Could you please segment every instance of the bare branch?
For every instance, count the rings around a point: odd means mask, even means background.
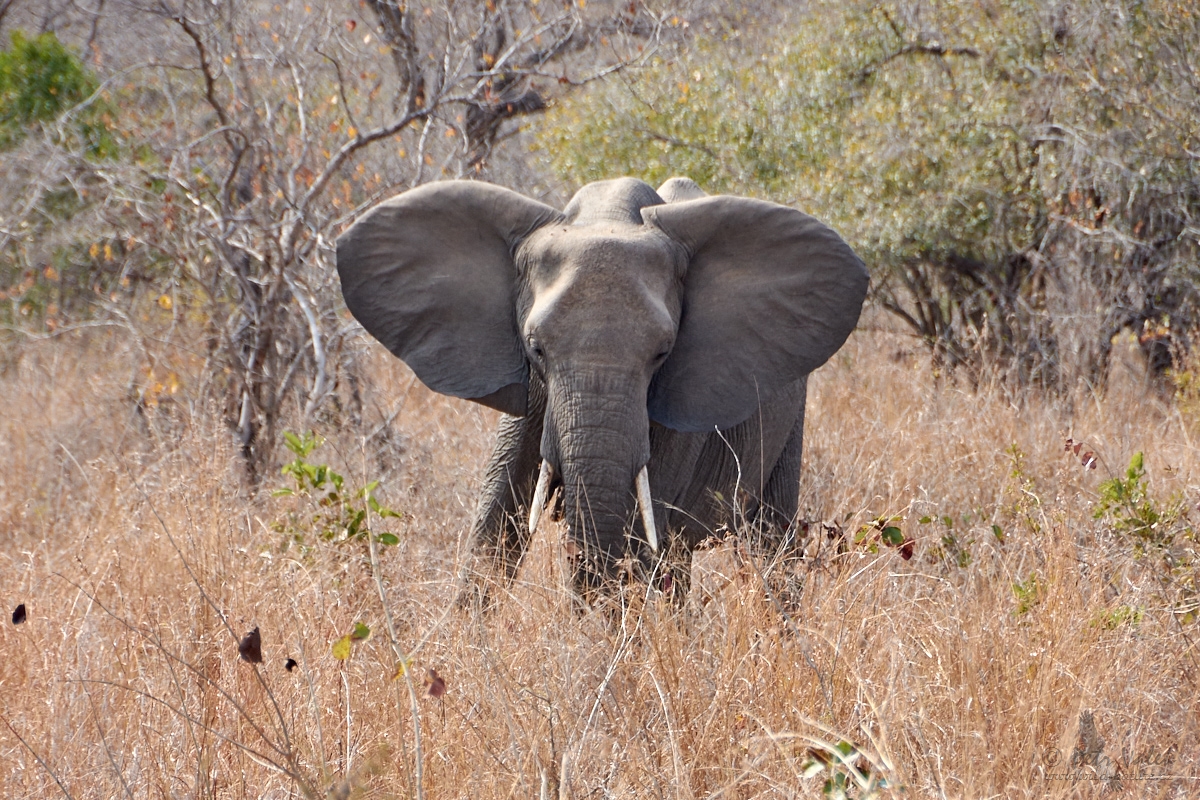
[[[881,59],[869,63],[860,69],[857,74],[858,81],[865,80],[877,72],[884,66],[894,60],[909,55],[927,55],[941,58],[950,55],[977,58],[981,55],[977,49],[969,47],[944,46],[935,42],[927,44],[915,43],[906,45]]]

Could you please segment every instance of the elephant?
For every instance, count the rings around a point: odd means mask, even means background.
[[[558,508],[567,525],[566,549],[574,596],[587,605],[635,573],[681,599],[688,590],[693,550],[720,532],[748,523],[767,544],[782,542],[797,516],[807,377],[841,347],[857,324],[868,286],[868,269],[838,233],[804,212],[763,200],[708,194],[688,178],[671,178],[657,190],[639,179],[621,178],[585,184],[561,211],[505,188],[480,181],[443,181],[412,188],[368,210],[336,240],[337,267],[346,306],[363,327],[436,392],[477,402],[503,412],[474,518],[460,601],[493,604],[495,591],[513,581],[547,501],[558,491]]]

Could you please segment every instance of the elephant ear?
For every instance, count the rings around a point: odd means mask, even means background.
[[[365,214],[337,239],[337,266],[347,307],[368,332],[411,367],[428,387],[443,394],[471,399],[513,415],[525,414],[528,369],[518,330],[515,307],[515,268],[512,254],[519,242],[536,228],[561,216],[556,210],[503,188],[481,182],[451,181],[424,185],[385,201]]]
[[[651,383],[648,402],[650,418],[677,431],[698,431],[729,428],[747,419],[767,396],[819,367],[839,349],[855,327],[868,286],[868,272],[863,262],[833,230],[807,214],[778,204],[729,196],[714,196],[643,208],[643,219],[683,245],[691,256],[684,282],[682,315],[674,349]]]

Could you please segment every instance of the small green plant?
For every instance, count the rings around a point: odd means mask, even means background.
[[[1027,613],[1040,603],[1043,593],[1042,586],[1036,574],[1031,574],[1026,580],[1013,583],[1012,588],[1017,601],[1016,615],[1021,616]]]
[[[1143,452],[1133,454],[1125,474],[1102,482],[1098,487],[1099,501],[1093,514],[1125,541],[1131,543],[1133,555],[1136,559],[1151,558],[1163,593],[1162,599],[1182,625],[1195,622],[1198,606],[1196,535],[1188,516],[1188,507],[1181,497],[1176,496],[1164,502],[1153,497],[1147,480]],[[1138,624],[1145,610],[1137,607],[1125,612],[1118,610],[1106,626],[1112,628],[1124,623]]]
[[[871,553],[878,553],[880,543],[888,547],[899,548],[900,555],[905,560],[911,559],[913,554],[914,542],[906,538],[902,530],[894,524],[901,521],[901,517],[880,515],[861,527],[854,537],[855,544],[863,546]]]
[[[972,538],[963,541],[953,533],[954,519],[948,515],[944,515],[939,519],[925,514],[917,521],[924,526],[938,521],[945,529],[940,538],[940,543],[930,548],[928,552],[928,558],[931,563],[948,561],[963,569],[967,568],[972,563],[972,557],[969,547],[976,541]],[[993,535],[999,526],[993,525]]]
[[[1126,626],[1135,628],[1141,624],[1145,615],[1145,609],[1140,606],[1121,605],[1110,611],[1102,611],[1092,620],[1091,625],[1102,627],[1107,630],[1114,630]]]
[[[369,529],[367,516],[370,511],[382,519],[401,517],[400,513],[381,505],[373,495],[380,482],[374,480],[354,493],[346,492],[344,477],[326,464],[318,464],[308,461],[309,455],[325,441],[311,431],[300,435],[290,432],[284,432],[285,445],[297,456],[280,471],[293,479],[295,487],[281,487],[273,492],[273,496],[296,496],[310,498],[315,505],[307,520],[301,520],[299,514],[292,514],[289,523],[279,525],[278,529],[289,533],[297,544],[303,545],[306,531],[315,532],[322,540],[336,542],[364,541]],[[374,533],[374,540],[381,545],[391,546],[399,543],[398,536],[388,532]]]
[[[1036,491],[1037,487],[1034,478],[1030,475],[1026,465],[1027,456],[1014,441],[1005,451],[1009,457],[1010,463],[1009,480],[1005,490],[1015,498],[1007,512],[1014,518],[1023,521],[1029,530],[1036,535],[1042,531],[1041,512],[1041,500]],[[1003,532],[996,534],[997,526],[993,526],[993,533],[1003,542]]]
[[[1151,497],[1144,467],[1144,454],[1139,451],[1132,457],[1124,477],[1115,477],[1101,483],[1099,487],[1100,501],[1094,513],[1095,519],[1105,519],[1117,533],[1133,537],[1137,554],[1144,555],[1150,548],[1160,548],[1170,545],[1176,532],[1176,525],[1181,515],[1180,504],[1174,503],[1168,508],[1160,510]]]
[[[829,773],[822,787],[822,795],[833,800],[848,800],[855,797],[864,800],[879,798],[888,786],[886,779],[878,773],[878,766],[852,743],[842,740],[835,745],[811,739],[811,746],[807,749],[800,773],[806,778],[816,777],[823,772]]]

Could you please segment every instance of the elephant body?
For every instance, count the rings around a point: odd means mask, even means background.
[[[575,589],[585,598],[617,577],[625,557],[665,572],[677,597],[687,591],[691,552],[701,541],[748,522],[770,543],[784,539],[797,510],[807,375],[837,350],[856,324],[868,281],[865,266],[834,232],[802,212],[762,201],[707,195],[688,179],[671,179],[657,191],[639,180],[619,179],[583,186],[562,213],[499,187],[470,182],[435,183],[403,194],[367,213],[338,241],[338,267],[348,307],[365,327],[436,391],[476,400],[504,412],[472,528],[472,563],[465,597],[485,597],[489,587],[514,577],[532,534],[528,518],[556,488],[569,532]]]
[[[659,586],[681,601],[689,589],[692,551],[740,523],[754,526],[767,544],[784,544],[797,512],[807,379],[805,375],[763,403],[753,416],[729,429],[709,433],[676,431],[657,424],[650,425],[648,475],[654,491],[654,513],[658,529],[666,534]],[[486,604],[487,580],[499,577],[506,583],[515,576],[532,534],[527,523],[539,466],[545,386],[535,389],[537,397],[525,417],[504,416],[500,422],[495,449],[488,465],[471,530],[471,550],[477,562],[469,567],[464,602],[480,599]],[[630,536],[633,541],[646,541],[640,518],[634,518]]]

